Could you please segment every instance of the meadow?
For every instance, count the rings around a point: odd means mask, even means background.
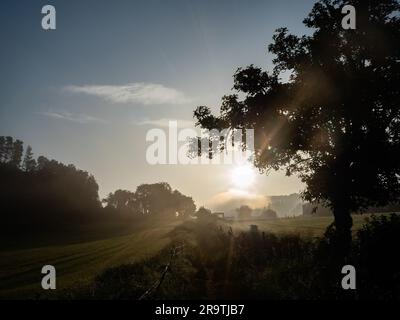
[[[259,231],[270,232],[277,234],[297,234],[303,237],[321,237],[325,233],[327,226],[333,222],[333,216],[299,216],[297,217],[284,218],[269,220],[247,220],[243,221],[237,220],[228,220],[228,225],[231,226],[234,232],[248,231],[251,225],[257,225]],[[365,222],[365,219],[371,216],[371,214],[365,214],[361,215],[353,215],[353,233],[360,229]]]
[[[40,286],[41,276],[41,268],[47,264],[55,266],[57,271],[57,289],[62,290],[91,280],[104,269],[126,263],[131,263],[154,255],[169,243],[169,239],[167,235],[179,222],[175,221],[163,224],[159,223],[143,226],[138,231],[135,227],[131,234],[114,236],[104,239],[93,241],[61,245],[55,245],[29,248],[0,252],[0,298],[11,297],[37,297],[36,292],[43,292]]]
[[[57,291],[72,288],[89,282],[106,269],[136,262],[152,257],[170,244],[171,240],[171,231],[181,224],[181,221],[168,221],[156,220],[142,225],[138,228],[133,228],[130,234],[113,236],[108,234],[109,238],[86,242],[61,244],[4,251],[0,252],[0,298],[43,298],[44,291],[40,288],[41,272],[42,266],[47,264],[54,265],[57,271]],[[231,227],[234,233],[238,233],[249,230],[249,226],[254,224],[258,226],[258,230],[278,234],[295,234],[304,237],[317,237],[322,236],[327,227],[332,221],[332,217],[297,217],[279,219],[268,221],[221,221],[217,223],[226,229]],[[354,231],[360,228],[368,215],[354,216]]]

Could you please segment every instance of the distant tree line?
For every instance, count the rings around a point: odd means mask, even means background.
[[[102,201],[106,206],[107,209],[114,209],[123,212],[138,215],[146,215],[165,214],[174,215],[177,217],[186,217],[193,214],[196,210],[196,207],[192,198],[184,195],[176,190],[172,190],[171,186],[168,183],[162,182],[161,183],[149,184],[143,184],[137,187],[136,191],[132,192],[127,190],[118,190],[113,193],[111,193],[104,199]]]
[[[8,233],[14,235],[21,233],[37,233],[51,231],[76,229],[84,225],[102,221],[114,221],[119,220],[125,222],[136,218],[159,215],[182,218],[194,213],[196,208],[193,200],[170,187],[167,183],[145,184],[139,186],[135,192],[124,190],[119,190],[108,195],[102,202],[98,195],[99,187],[94,176],[85,171],[77,169],[74,165],[66,165],[60,162],[40,156],[36,159],[30,146],[25,149],[21,140],[16,140],[11,137],[0,137],[0,199],[2,206],[1,234],[6,237]]]

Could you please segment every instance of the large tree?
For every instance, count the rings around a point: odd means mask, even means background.
[[[34,158],[34,157],[31,146],[28,145],[26,150],[22,166],[24,170],[28,172],[33,171],[36,167],[36,161]]]
[[[118,189],[113,193],[109,193],[109,194],[106,198],[101,201],[106,204],[107,207],[111,207],[116,209],[118,210],[127,211],[132,210],[132,212],[135,208],[136,199],[135,197],[135,193],[131,192],[132,191]]]
[[[324,0],[316,3],[304,22],[311,30],[310,35],[300,36],[290,34],[286,28],[277,29],[268,50],[275,55],[273,71],[269,73],[253,66],[238,69],[234,76],[234,89],[240,94],[231,94],[223,97],[220,115],[214,117],[209,108],[203,106],[196,108],[195,115],[199,125],[205,128],[255,128],[254,164],[262,171],[273,169],[285,169],[288,175],[297,174],[305,184],[304,198],[311,202],[321,202],[331,207],[335,220],[335,243],[340,252],[348,252],[351,241],[352,212],[361,211],[369,206],[380,205],[400,200],[400,34],[399,3],[393,0]],[[348,3],[356,8],[356,30],[346,30],[342,29],[342,7]],[[281,79],[283,75],[290,77],[286,82]]]

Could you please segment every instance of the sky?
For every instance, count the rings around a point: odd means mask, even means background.
[[[307,32],[302,23],[314,2],[310,0],[248,1],[227,0],[213,1],[209,0],[132,1],[124,0],[42,1],[2,0],[0,4],[0,135],[10,135],[31,145],[36,156],[41,155],[74,165],[93,174],[99,184],[101,197],[117,189],[135,190],[139,184],[164,181],[185,194],[192,196],[198,206],[206,205],[212,208],[223,199],[235,196],[249,197],[257,202],[266,195],[282,195],[301,191],[304,185],[295,177],[287,177],[281,172],[254,176],[254,182],[244,190],[232,192],[235,188],[232,178],[233,165],[150,165],[146,160],[146,151],[150,144],[146,139],[146,133],[153,128],[164,128],[168,120],[177,120],[180,127],[192,127],[195,106],[204,105],[218,111],[222,95],[232,92],[232,76],[237,68],[253,64],[271,71],[273,56],[266,51],[275,29],[285,26],[293,33],[300,34]],[[56,30],[42,30],[42,7],[48,3],[56,8]]]

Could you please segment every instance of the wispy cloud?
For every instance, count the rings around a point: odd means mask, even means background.
[[[135,124],[144,126],[163,127],[168,127],[170,121],[176,121],[179,128],[193,128],[194,126],[194,122],[190,120],[174,119],[163,118],[159,119],[146,119],[136,122],[135,123]]]
[[[38,113],[42,115],[51,118],[69,121],[77,123],[85,124],[92,123],[106,123],[106,121],[102,119],[88,115],[84,114],[80,114],[61,111],[46,111]]]
[[[73,85],[65,87],[66,90],[73,93],[81,93],[102,98],[113,103],[137,103],[145,105],[182,104],[186,103],[190,101],[185,95],[185,94],[178,90],[173,88],[166,87],[160,84],[148,83],[132,83],[124,85],[87,85],[77,86]]]

